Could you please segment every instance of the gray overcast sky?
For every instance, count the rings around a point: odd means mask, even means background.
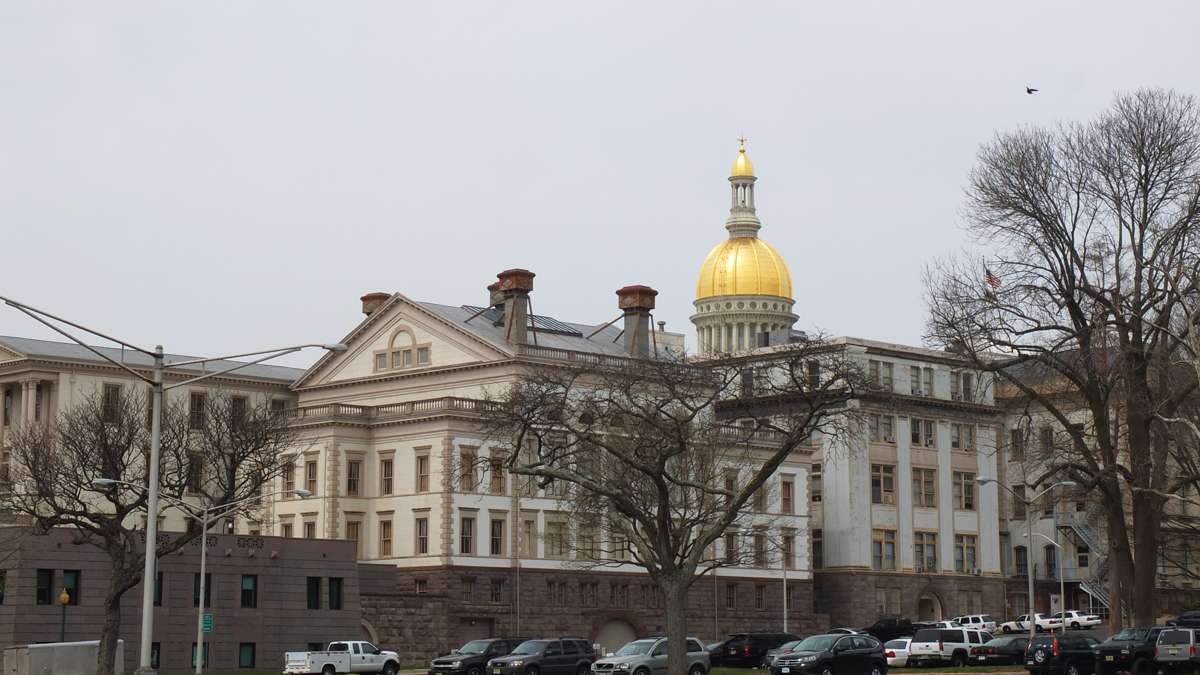
[[[159,341],[174,352],[213,354],[302,341],[339,339],[360,319],[358,295],[379,289],[450,304],[481,303],[496,271],[520,265],[536,272],[535,312],[598,323],[616,316],[615,288],[643,282],[660,290],[658,318],[687,333],[698,265],[725,233],[727,176],[739,133],[745,132],[757,171],[762,234],[790,263],[802,328],[917,344],[924,324],[919,272],[929,258],[958,250],[967,243],[957,225],[963,187],[977,147],[999,130],[1094,116],[1119,91],[1150,85],[1200,93],[1199,4],[1192,2],[839,2],[835,3],[561,2],[157,2],[51,3],[18,1],[0,3],[0,292],[149,345]],[[46,336],[29,318],[0,308],[0,334]]]

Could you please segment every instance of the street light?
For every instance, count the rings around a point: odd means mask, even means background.
[[[162,498],[178,508],[187,516],[200,523],[201,551],[199,586],[199,598],[197,614],[197,644],[194,661],[196,675],[201,675],[203,664],[203,620],[205,605],[207,544],[206,539],[210,521],[238,510],[241,506],[275,496],[289,493],[287,490],[267,494],[257,495],[220,505],[200,509],[200,515],[196,514],[197,507],[169,495],[162,495]],[[112,479],[101,478],[92,480],[92,485],[96,487],[105,487],[121,485],[140,490],[141,486],[129,482]],[[309,490],[296,489],[289,492],[305,499],[313,495]],[[146,576],[144,583],[153,590],[151,576]]]
[[[1060,583],[1060,612],[1062,616],[1062,621],[1060,627],[1060,633],[1065,634],[1066,621],[1065,608],[1065,585],[1063,573],[1063,558],[1062,554],[1063,548],[1058,542],[1041,533],[1034,533],[1034,535],[1043,538],[1058,549],[1056,554],[1058,558],[1058,575]],[[1032,549],[1032,542],[1030,542],[1030,549]],[[1022,536],[1028,537],[1028,534]]]
[[[159,475],[162,401],[165,391],[226,374],[288,354],[315,347],[336,353],[346,352],[349,348],[343,343],[328,344],[312,343],[209,358],[202,358],[166,363],[162,344],[150,350],[124,341],[34,307],[0,295],[0,300],[96,355],[150,385],[152,393],[151,434],[147,499],[146,549],[144,557],[141,635],[138,675],[151,675],[156,672],[151,666],[153,635],[153,585],[148,581],[154,576],[156,555],[150,555],[151,547],[157,547],[157,515],[159,507]],[[72,327],[147,356],[153,359],[152,375],[148,377],[125,363],[111,358],[54,323],[55,322]],[[164,385],[164,375],[167,368],[198,365],[252,356],[258,358],[168,385]]]
[[[1024,497],[1017,494],[1013,489],[993,478],[980,478],[976,480],[980,484],[993,483],[1009,492],[1014,498],[1025,505],[1026,520],[1028,536],[1031,544],[1034,532],[1033,503],[1046,493],[1058,487],[1076,487],[1076,482],[1068,480],[1055,483],[1045,488],[1031,497]],[[1033,567],[1031,551],[1027,548],[1027,559],[1028,601],[1027,614],[1029,626],[1029,638],[1034,639],[1036,631],[1036,624],[1034,608],[1034,588]],[[1023,487],[1028,488],[1035,487],[1024,483]]]
[[[65,642],[65,633],[66,611],[67,606],[71,601],[71,597],[68,589],[64,587],[57,599],[61,607],[60,638],[60,642]]]

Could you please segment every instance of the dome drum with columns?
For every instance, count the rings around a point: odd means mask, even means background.
[[[726,225],[730,237],[711,250],[701,268],[694,305],[696,313],[690,318],[697,330],[699,350],[702,354],[728,353],[753,348],[759,344],[759,335],[774,330],[791,329],[798,317],[792,313],[793,304],[791,278],[787,265],[777,251],[757,235],[761,225],[756,213],[754,195],[756,176],[746,151],[743,137],[729,177],[732,202]]]

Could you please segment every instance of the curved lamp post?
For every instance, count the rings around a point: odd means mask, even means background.
[[[1032,543],[1034,524],[1033,503],[1045,494],[1058,487],[1075,487],[1077,483],[1069,480],[1054,483],[1040,491],[1031,497],[1022,497],[1006,484],[1000,482],[994,478],[980,478],[976,480],[980,484],[993,483],[1009,492],[1014,498],[1025,505],[1027,535]],[[1033,567],[1031,551],[1027,550],[1028,603],[1027,612],[1030,639],[1034,639],[1036,632],[1036,622],[1034,608],[1034,588]],[[1022,485],[1028,489],[1036,486]]]
[[[1065,604],[1065,589],[1063,557],[1063,548],[1061,544],[1047,536],[1041,533],[1034,533],[1034,536],[1040,537],[1044,539],[1052,545],[1056,547],[1058,560],[1057,570],[1060,584],[1060,612],[1062,615],[1062,621],[1060,627],[1060,634],[1065,634],[1066,627]],[[1030,550],[1032,550],[1032,542],[1030,542]],[[1028,533],[1024,536],[1028,537]]]
[[[309,490],[297,489],[290,491],[280,491],[251,497],[221,505],[201,508],[167,495],[160,496],[185,514],[200,524],[200,558],[199,599],[197,613],[196,650],[194,658],[195,674],[201,675],[204,662],[203,655],[203,617],[205,612],[207,540],[209,523],[214,520],[230,514],[249,504],[280,495],[294,494],[305,500],[313,494]],[[143,486],[115,479],[100,478],[92,481],[94,487],[105,487],[120,485],[140,490]],[[157,579],[152,569],[143,582],[153,591],[152,579]]]

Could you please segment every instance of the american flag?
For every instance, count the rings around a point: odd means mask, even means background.
[[[985,281],[991,288],[996,289],[1000,288],[1002,284],[1002,280],[989,269],[985,267]]]

